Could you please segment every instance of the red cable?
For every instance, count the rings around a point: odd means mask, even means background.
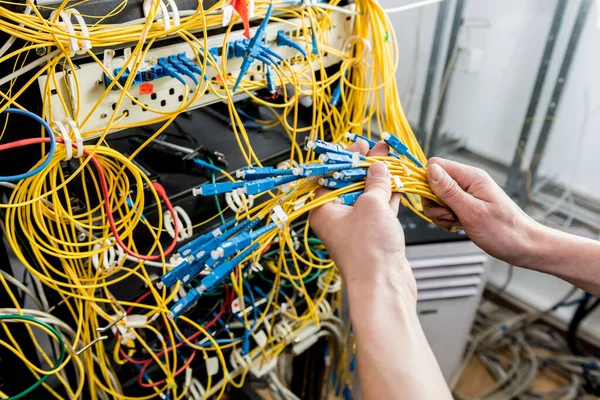
[[[166,383],[166,379],[151,383],[143,383],[143,376],[146,370],[151,364],[151,362],[146,362],[148,363],[144,364],[140,370],[138,377],[138,382],[142,387],[147,388],[151,388],[162,385]],[[196,350],[194,350],[183,365],[175,372],[174,377],[175,377],[182,373],[191,363],[194,359],[196,354]]]
[[[220,310],[214,318],[203,326],[204,329],[208,329],[214,325],[222,316],[225,312],[229,301],[225,300]],[[150,358],[144,360],[136,360],[132,358],[127,355],[122,347],[119,350],[121,356],[131,363],[141,365],[146,363],[150,363],[154,360]],[[192,341],[203,332],[199,331],[187,337],[187,341]],[[141,301],[147,297],[151,292],[147,292],[135,301],[137,303]],[[178,348],[185,344],[184,340],[175,345],[175,348]],[[165,352],[164,350],[156,354],[159,357],[163,355]],[[119,340],[119,332],[117,331],[115,335],[116,340]],[[127,311],[128,314],[135,306],[131,306]],[[171,345],[166,351],[170,351],[174,348]],[[228,286],[226,290],[228,291]]]
[[[99,176],[102,192],[105,199],[105,207],[112,233],[118,245],[128,254],[140,260],[152,261],[160,259],[162,255],[147,256],[138,254],[130,250],[123,242],[118,233],[112,212],[109,202],[109,192],[104,173],[102,167],[98,161],[87,149],[83,149],[83,153],[90,158],[96,169]],[[177,219],[175,218],[176,214],[163,187],[158,183],[154,182],[153,186],[158,194],[164,201],[174,220],[174,240],[164,253],[169,254],[173,251],[177,243],[177,239],[179,235],[179,225]],[[166,379],[150,384],[143,383],[143,375],[154,359],[140,361],[130,358],[121,347],[120,354],[131,363],[143,365],[138,376],[138,383],[145,388],[152,388],[164,384]],[[0,145],[0,151],[29,145],[50,142],[50,138],[31,138]],[[197,354],[195,349],[183,365],[176,372],[174,376],[178,376],[191,364]],[[223,314],[225,310],[227,301],[222,308],[215,318],[205,325],[205,329],[210,328]],[[135,301],[139,303],[149,296],[152,292],[148,291]],[[190,341],[197,337],[202,331],[198,331],[187,339]],[[186,343],[182,341],[175,346],[175,349]],[[57,143],[64,143],[62,139],[56,138]],[[162,356],[165,352],[164,350],[157,354],[158,357]],[[119,340],[119,330],[115,335],[116,340]],[[127,311],[128,314],[135,308],[132,306]],[[73,142],[73,147],[77,150],[77,144]],[[166,350],[168,351],[172,350],[172,346]]]
[[[150,256],[137,254],[128,248],[119,236],[109,201],[110,196],[107,183],[101,165],[94,156],[90,156],[90,152],[84,148],[83,153],[90,158],[97,170],[100,180],[101,187],[105,201],[105,208],[110,227],[116,243],[129,255],[140,260],[149,261],[154,261],[161,258],[160,254]],[[165,255],[171,254],[177,244],[177,240],[179,235],[179,224],[174,210],[163,187],[158,183],[154,181],[153,186],[166,205],[173,218],[174,224],[174,238],[172,243],[164,252]],[[33,144],[46,143],[50,142],[50,138],[33,138],[31,139],[25,139],[5,144],[0,146],[0,151]],[[62,138],[56,138],[57,143],[63,143]],[[72,146],[77,150],[77,144],[73,142]]]

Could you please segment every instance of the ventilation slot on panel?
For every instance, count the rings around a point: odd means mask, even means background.
[[[470,297],[475,296],[479,293],[479,289],[475,287],[465,287],[463,288],[455,288],[439,290],[426,291],[422,291],[418,292],[418,301],[425,301],[445,299],[464,297]]]
[[[416,280],[418,292],[418,300],[423,301],[475,296],[479,294],[483,280],[484,264],[487,260],[487,257],[483,255],[465,255],[453,257],[434,257],[409,260]]]

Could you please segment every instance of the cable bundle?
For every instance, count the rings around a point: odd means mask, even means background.
[[[105,16],[85,16],[63,3],[49,11],[28,0],[26,9],[8,10],[0,0],[0,31],[12,36],[0,49],[0,63],[11,66],[13,72],[0,79],[0,112],[30,116],[43,126],[43,136],[0,144],[0,154],[14,148],[36,145],[42,147],[32,169],[21,174],[0,177],[0,185],[8,190],[7,202],[0,204],[5,233],[11,248],[26,268],[34,290],[11,275],[0,274],[0,283],[14,305],[0,312],[5,333],[18,321],[27,325],[28,339],[12,336],[0,345],[19,351],[19,343],[26,339],[35,345],[41,361],[19,357],[38,383],[26,393],[37,397],[111,399],[153,398],[198,399],[223,394],[229,384],[240,388],[248,373],[268,377],[282,397],[289,397],[282,378],[270,375],[290,343],[299,353],[314,340],[327,339],[328,372],[322,392],[327,393],[333,380],[339,396],[349,394],[355,362],[353,354],[351,328],[342,326],[341,279],[321,241],[311,233],[306,216],[310,210],[330,202],[350,206],[360,198],[368,167],[377,160],[387,163],[393,191],[404,195],[403,204],[422,216],[419,197],[436,199],[425,182],[426,160],[401,109],[395,78],[399,47],[387,16],[376,0],[357,0],[353,9],[339,7],[339,2],[255,1],[253,14],[260,20],[272,10],[271,21],[285,24],[290,33],[278,32],[275,41],[297,53],[293,61],[279,61],[261,42],[256,57],[268,57],[268,67],[242,76],[229,76],[228,49],[242,57],[253,51],[251,40],[230,44],[229,37],[240,16],[235,14],[225,29],[222,54],[208,47],[209,29],[221,26],[228,1],[219,1],[209,8],[183,11],[165,7],[172,1],[146,2],[145,19],[116,25],[104,23],[107,17],[118,15],[127,5],[125,1]],[[162,187],[150,181],[133,161],[148,144],[162,134],[176,117],[205,96],[226,103],[232,130],[247,166],[238,173],[239,181],[212,165],[212,182],[195,190],[198,194],[214,197],[217,211],[211,218],[184,224],[187,232],[213,227],[209,233],[178,243],[181,222]],[[150,108],[133,94],[141,73],[153,73],[148,55],[162,37],[176,38],[189,46],[185,57],[167,58],[161,67],[173,76],[186,74],[179,103],[172,111]],[[247,130],[282,126],[291,142],[288,167],[264,167],[254,151]],[[126,156],[108,146],[106,136],[117,130],[162,123],[132,154]],[[85,110],[75,54],[97,65],[109,82],[100,77],[98,99]],[[373,147],[376,135],[387,141],[391,151],[386,157],[365,157],[347,152],[346,146],[361,139]],[[341,49],[332,45],[329,33],[339,11],[349,17],[355,28]],[[20,102],[26,90],[36,90],[42,77],[42,116],[31,114]],[[113,48],[128,48],[122,70],[106,68],[100,54]],[[242,94],[272,115],[265,117],[246,112],[234,102],[234,94]],[[132,123],[121,109],[127,103],[157,115],[141,123]],[[89,127],[89,122],[108,96],[115,98],[112,110],[107,111],[102,126]],[[30,325],[39,327],[55,345],[56,355],[45,352]],[[312,106],[306,125],[299,125],[299,115],[306,105]],[[340,68],[325,68],[325,57],[340,59]],[[231,208],[221,206],[221,193],[231,193]],[[24,296],[29,296],[40,310],[23,308]],[[306,150],[297,145],[299,135],[309,136]],[[156,219],[143,214],[147,207],[157,207]],[[323,187],[332,189],[318,198],[315,192]],[[131,296],[115,295],[125,285]],[[40,56],[31,62],[26,56],[35,51]],[[53,89],[67,81],[66,91]],[[51,11],[53,16],[45,19],[40,12]],[[3,124],[0,141],[10,125]],[[65,116],[54,119],[57,108]],[[217,182],[219,172],[228,180]],[[48,384],[46,375],[58,379]],[[0,392],[0,399],[14,394]]]

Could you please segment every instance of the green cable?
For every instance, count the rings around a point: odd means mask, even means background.
[[[217,194],[214,195],[214,196],[217,209],[219,213],[222,224],[225,224],[225,220],[223,215],[222,210],[220,203],[219,198]],[[216,182],[216,178],[214,172],[211,172],[212,179],[212,183],[215,184]],[[211,158],[208,158],[209,163],[214,166],[214,164]]]
[[[52,333],[59,341],[61,349],[61,353],[59,358],[53,367],[49,372],[55,371],[63,362],[66,356],[66,347],[62,336],[55,328],[48,324],[35,318],[28,316],[13,314],[9,314],[7,315],[0,315],[0,320],[25,320],[44,327],[52,332]],[[8,398],[8,400],[16,400],[28,395],[46,381],[52,375],[44,375],[35,383],[27,389],[18,394]]]

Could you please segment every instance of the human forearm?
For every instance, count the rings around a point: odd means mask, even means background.
[[[527,243],[523,243],[525,256],[515,265],[554,275],[566,280],[583,289],[595,295],[600,295],[600,242],[584,238],[563,232],[535,223],[530,226]]]
[[[358,364],[362,392],[365,399],[394,399],[398,398],[417,399],[451,399],[450,393],[434,356],[423,332],[417,315],[414,296],[404,282],[392,278],[369,282],[359,281],[348,283],[348,293],[352,320],[357,342]]]

